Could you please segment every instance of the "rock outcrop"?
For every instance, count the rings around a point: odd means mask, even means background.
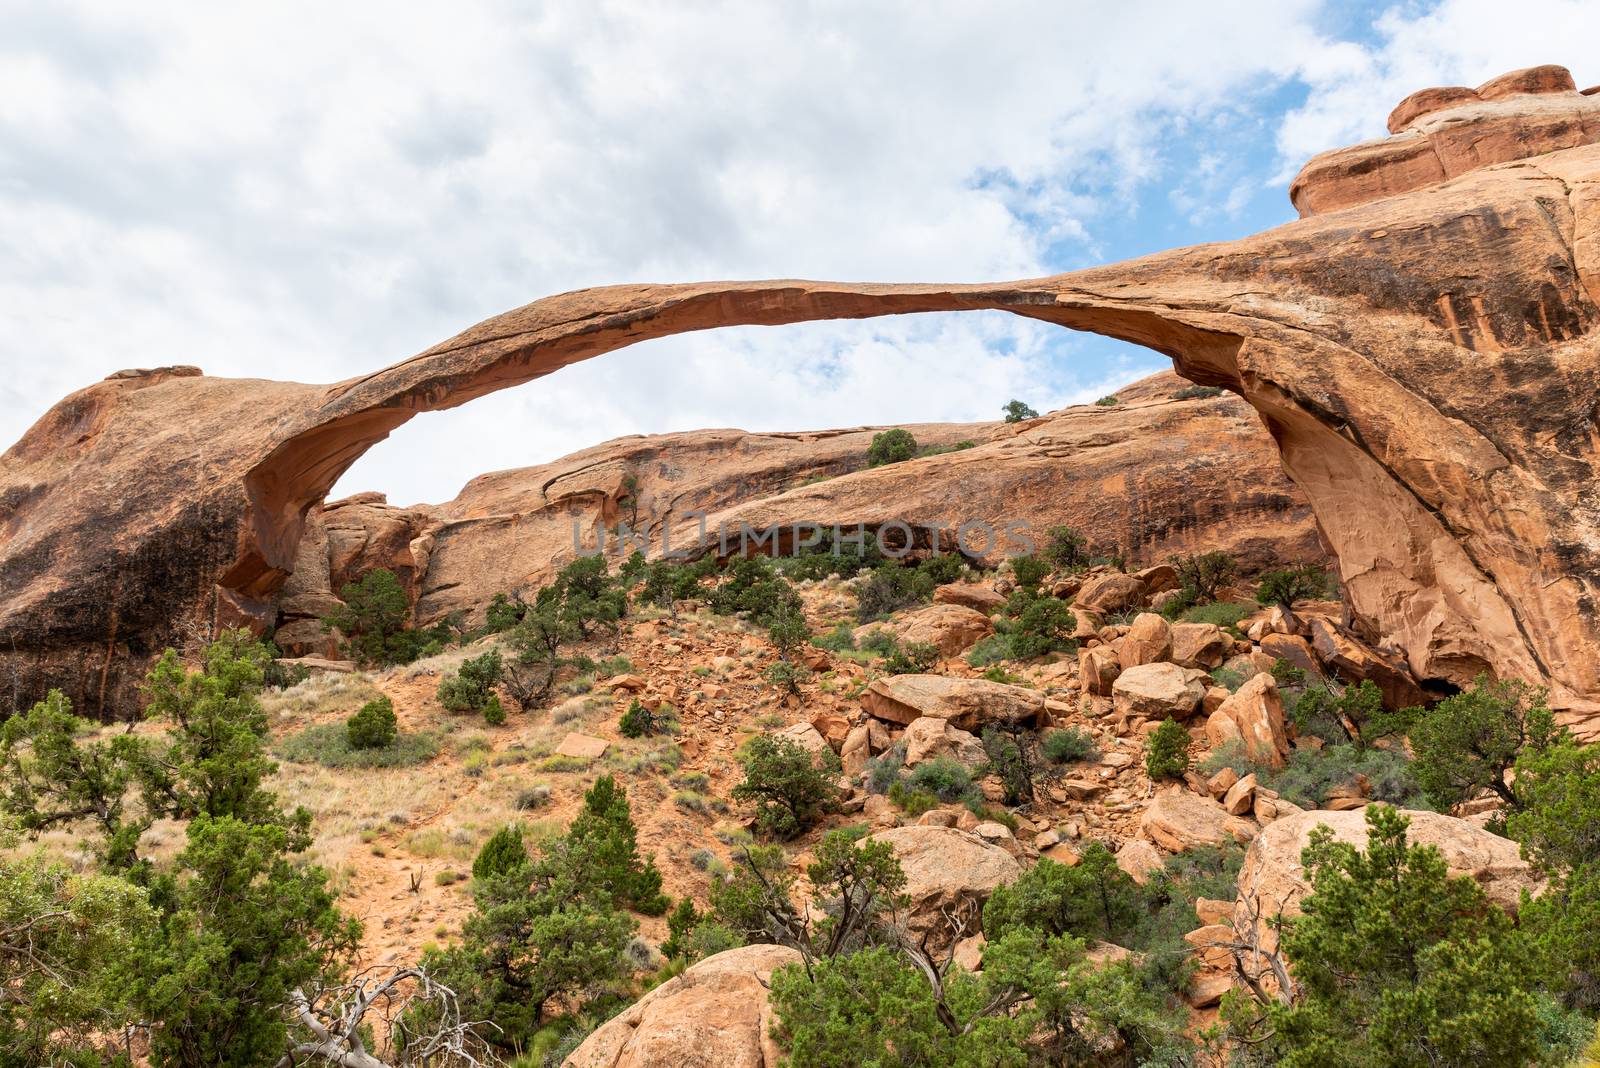
[[[1566,719],[1591,727],[1600,706],[1600,520],[1589,499],[1597,477],[1600,293],[1600,104],[1549,68],[1499,78],[1466,97],[1448,92],[1413,104],[1402,131],[1344,161],[1320,156],[1294,184],[1305,219],[1255,236],[1047,278],[994,284],[841,284],[801,281],[623,286],[561,294],[493,318],[406,361],[332,387],[211,379],[186,368],[126,373],[73,395],[48,412],[0,462],[0,666],[25,698],[60,683],[91,711],[115,705],[133,666],[194,622],[273,624],[312,512],[354,458],[417,413],[454,406],[640,340],[710,327],[992,308],[1145,345],[1170,357],[1183,377],[1237,393],[1259,414],[1334,553],[1356,635],[1393,651],[1419,679],[1464,684],[1481,672],[1545,682]],[[963,499],[1012,510],[1027,494],[996,502],[983,465],[1011,448],[1029,452],[1043,479],[1098,447],[1127,414],[1110,407],[1102,424],[1086,419],[1058,435],[1030,422],[934,465],[959,476]],[[729,508],[727,515],[791,517],[831,497],[826,483],[801,489],[781,507]],[[1146,500],[1136,482],[1113,476],[1101,495]],[[888,472],[839,489],[841,501],[906,473]],[[1185,489],[1230,477],[1221,463],[1211,474],[1186,466]],[[428,569],[445,567],[448,537],[438,537]]]
[[[907,876],[905,891],[911,905],[905,924],[915,937],[929,935],[930,945],[947,947],[957,932],[949,928],[952,921],[969,924],[973,930],[980,928],[982,907],[997,886],[1008,884],[1020,876],[1023,868],[1005,849],[986,841],[977,834],[950,827],[917,825],[891,828],[871,835],[869,840],[889,843]]]
[[[645,995],[592,1033],[563,1063],[563,1068],[649,1068],[665,1064],[688,1068],[776,1068],[782,1062],[781,1051],[770,1035],[772,1020],[766,983],[774,970],[802,959],[798,951],[777,945],[752,945],[716,954],[699,962]]]

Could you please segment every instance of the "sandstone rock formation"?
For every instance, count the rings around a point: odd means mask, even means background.
[[[984,725],[1000,722],[1036,726],[1045,715],[1045,697],[1039,691],[1016,685],[928,674],[890,676],[873,680],[862,698],[862,704],[871,715],[890,723],[909,724],[924,716],[947,720],[952,726],[969,731],[981,730]]]
[[[772,1018],[765,984],[775,969],[802,958],[796,950],[774,945],[754,945],[721,952],[705,959],[651,991],[592,1033],[563,1063],[563,1068],[648,1068],[665,1064],[690,1068],[776,1068],[782,1061],[780,1049],[770,1035]]]
[[[1042,279],[971,285],[873,285],[790,281],[609,287],[547,298],[482,323],[424,353],[367,376],[326,387],[204,378],[189,368],[127,373],[66,398],[39,421],[0,461],[0,657],[24,697],[60,681],[93,711],[127,688],[128,670],[191,621],[273,623],[312,511],[355,457],[415,414],[463,403],[636,341],[702,328],[929,311],[999,309],[1148,346],[1171,357],[1180,375],[1236,392],[1258,412],[1338,559],[1345,598],[1358,633],[1393,648],[1420,679],[1462,684],[1481,672],[1547,682],[1569,721],[1593,717],[1600,702],[1600,522],[1588,499],[1596,477],[1600,231],[1600,101],[1574,92],[1559,72],[1545,68],[1494,80],[1467,97],[1445,92],[1401,110],[1405,129],[1342,160],[1319,156],[1293,185],[1306,218],[1260,235]],[[1035,423],[986,448],[1032,450],[1044,471],[1102,443],[1085,420],[1079,432],[1043,440]],[[783,507],[748,514],[791,515],[828,496],[813,485]],[[949,469],[980,477],[979,448],[948,454]],[[962,479],[964,494],[981,501],[991,490],[981,477]],[[1137,486],[1112,479],[1104,494],[1137,494]]]

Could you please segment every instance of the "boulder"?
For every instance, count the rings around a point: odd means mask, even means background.
[[[803,722],[791,725],[775,732],[775,737],[787,739],[796,742],[813,754],[831,751],[831,747],[820,732],[810,723]]]
[[[981,613],[987,617],[1000,610],[1006,604],[1006,599],[986,583],[972,583],[956,582],[937,587],[933,594],[934,604],[946,604],[957,605],[971,609]]]
[[[1128,631],[1119,641],[1117,653],[1121,668],[1125,671],[1133,667],[1165,661],[1172,658],[1174,641],[1172,625],[1165,619],[1153,613],[1141,613],[1135,618]]]
[[[1233,646],[1233,638],[1214,623],[1179,623],[1171,626],[1171,653],[1169,659],[1181,666],[1209,671],[1220,667],[1230,654]]]
[[[1079,681],[1081,689],[1085,692],[1102,696],[1111,696],[1115,682],[1122,669],[1117,653],[1108,646],[1098,646],[1094,648],[1079,648]]]
[[[1277,768],[1285,765],[1289,752],[1289,744],[1282,702],[1272,676],[1264,673],[1253,677],[1226,699],[1206,721],[1206,737],[1209,747],[1216,749],[1234,740],[1241,742],[1248,757],[1255,762]]]
[[[1253,773],[1237,780],[1225,793],[1220,802],[1224,810],[1231,815],[1242,816],[1253,814],[1254,796],[1258,777]]]
[[[1345,680],[1353,682],[1372,681],[1382,693],[1385,707],[1392,709],[1424,704],[1425,695],[1406,664],[1401,658],[1375,650],[1326,618],[1314,617],[1309,621],[1312,647],[1322,663]]]
[[[595,759],[604,755],[610,744],[608,740],[586,735],[576,732],[568,732],[554,751],[555,755],[589,759]]]
[[[1177,787],[1169,787],[1158,792],[1143,815],[1139,824],[1141,834],[1169,852],[1178,853],[1203,845],[1218,846],[1230,840],[1241,842],[1250,841],[1258,829],[1252,822],[1230,815],[1219,803]]]
[[[1136,666],[1122,671],[1113,683],[1112,694],[1116,712],[1125,718],[1142,718],[1158,720],[1170,717],[1181,720],[1191,716],[1204,698],[1205,687],[1192,676],[1191,671],[1169,663],[1156,663]]]
[[[1119,848],[1115,856],[1117,866],[1139,885],[1145,885],[1154,873],[1158,872],[1165,866],[1165,858],[1161,852],[1148,841],[1141,839],[1129,839]]]
[[[947,948],[954,933],[945,917],[978,913],[996,887],[1010,883],[1021,875],[1022,869],[1017,860],[1004,849],[966,831],[950,827],[928,826],[905,826],[873,833],[867,840],[889,842],[907,877],[905,892],[911,903],[906,925],[915,936],[930,935],[930,943]]]
[[[906,725],[925,715],[948,720],[955,726],[968,731],[980,730],[984,725],[999,722],[1036,726],[1045,719],[1044,694],[1023,687],[984,680],[922,674],[892,676],[873,680],[862,698],[863,706],[869,714],[884,721]]]
[[[1309,681],[1325,677],[1321,664],[1317,659],[1309,642],[1298,634],[1265,634],[1260,640],[1260,651],[1276,660],[1284,661],[1294,667],[1306,672]]]
[[[949,756],[970,767],[985,761],[985,752],[979,739],[972,734],[952,726],[948,720],[925,716],[917,719],[906,727],[902,740],[906,744],[905,766],[911,768],[944,756]]]
[[[1074,601],[1074,608],[1079,607],[1099,615],[1117,613],[1140,604],[1146,592],[1145,582],[1135,576],[1117,572],[1109,572],[1087,579],[1078,591]]]
[[[1279,817],[1260,832],[1250,846],[1240,871],[1234,921],[1241,931],[1250,921],[1251,902],[1259,898],[1262,915],[1298,915],[1300,902],[1310,890],[1300,858],[1314,828],[1327,825],[1336,839],[1364,849],[1368,833],[1363,810],[1341,811],[1312,810]],[[1437,847],[1451,875],[1473,878],[1496,904],[1514,912],[1524,889],[1536,893],[1543,885],[1520,855],[1518,844],[1461,819],[1428,811],[1407,811],[1411,821],[1407,840]]]
[[[1152,594],[1178,590],[1180,585],[1180,576],[1177,568],[1170,564],[1160,564],[1134,572],[1134,577],[1143,582],[1147,594]]]
[[[874,623],[856,630],[857,639],[872,630],[887,629],[903,644],[924,643],[934,646],[944,658],[956,656],[994,632],[993,624],[988,616],[972,608],[956,604],[936,603],[910,613],[890,623]]]
[[[811,726],[824,738],[828,745],[837,752],[841,751],[852,730],[852,725],[845,717],[836,713],[825,712],[814,715],[810,721]]]
[[[563,1062],[563,1068],[651,1068],[669,1064],[686,1068],[777,1068],[785,1060],[770,1034],[772,1023],[767,984],[776,968],[802,960],[798,951],[769,943],[728,950],[706,958],[649,992],[612,1019],[601,1025]]]

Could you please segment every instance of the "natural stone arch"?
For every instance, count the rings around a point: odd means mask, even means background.
[[[1600,436],[1596,285],[1600,237],[1600,101],[1545,73],[1510,78],[1522,95],[1478,94],[1454,110],[1429,110],[1388,140],[1318,157],[1295,185],[1305,219],[1241,241],[1190,248],[1051,278],[987,285],[866,285],[784,281],[595,289],[549,298],[487,321],[430,350],[372,375],[327,387],[214,379],[174,370],[125,374],[63,400],[0,463],[0,666],[23,667],[28,689],[69,674],[89,707],[105,708],[117,665],[149,655],[182,618],[270,623],[274,594],[292,565],[303,517],[361,452],[416,413],[452,406],[643,339],[710,327],[932,311],[999,309],[1144,345],[1170,356],[1181,375],[1235,391],[1259,412],[1336,555],[1354,618],[1403,653],[1418,676],[1464,683],[1478,670],[1550,682],[1558,705],[1584,716],[1600,710],[1596,596],[1600,591],[1600,517],[1592,503]],[[1462,128],[1482,150],[1463,164],[1445,151]],[[1415,169],[1419,152],[1440,154],[1442,183]],[[173,429],[173,411],[206,413],[203,426]],[[1318,187],[1337,188],[1339,211],[1319,208]]]

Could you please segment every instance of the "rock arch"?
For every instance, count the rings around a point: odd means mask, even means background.
[[[1295,186],[1305,219],[1237,242],[1200,246],[1050,278],[984,285],[883,285],[782,281],[600,288],[548,298],[486,321],[423,353],[368,376],[325,387],[208,378],[180,369],[126,373],[66,398],[0,460],[0,658],[30,688],[71,673],[90,707],[105,707],[119,662],[148,654],[183,616],[270,621],[274,594],[292,567],[304,516],[359,454],[416,413],[454,406],[640,340],[710,327],[992,308],[1145,345],[1172,358],[1181,375],[1235,391],[1257,410],[1336,553],[1353,616],[1404,655],[1418,676],[1464,683],[1479,671],[1548,681],[1559,704],[1582,718],[1600,710],[1595,601],[1600,585],[1600,519],[1592,500],[1600,432],[1597,278],[1600,102],[1546,74],[1513,79],[1521,95],[1473,94],[1382,141],[1313,159]],[[1456,123],[1470,123],[1486,153],[1435,176],[1414,167],[1418,151],[1436,152]],[[204,413],[194,427],[173,428],[173,413]]]

